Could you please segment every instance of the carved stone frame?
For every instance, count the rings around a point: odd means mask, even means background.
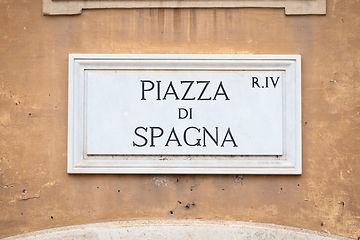
[[[209,55],[163,54],[145,55],[135,54],[131,55],[111,54],[69,54],[68,130],[68,173],[113,174],[302,174],[301,102],[301,55]],[[227,71],[284,71],[283,100],[284,105],[283,116],[283,145],[283,155],[236,155],[232,156],[224,155],[121,155],[102,154],[94,155],[87,154],[86,147],[87,131],[86,108],[87,104],[86,81],[85,70],[105,71],[110,69],[115,70],[167,70],[174,71],[185,70],[204,71],[209,69]],[[163,64],[170,61],[172,64]]]
[[[321,15],[326,15],[326,0],[183,0],[179,1],[175,0],[75,0],[43,0],[43,15],[68,15],[81,14],[83,9],[121,8],[242,8],[247,7],[280,8],[285,8],[285,15],[308,15],[312,14]]]

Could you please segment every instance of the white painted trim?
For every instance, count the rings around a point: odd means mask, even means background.
[[[274,8],[285,8],[285,15],[307,15],[309,14],[326,15],[326,0],[245,0],[214,0],[210,1],[206,0],[183,0],[185,1],[167,0],[89,0],[91,1],[83,0],[72,1],[56,0],[43,0],[43,15],[66,15],[81,14],[83,9],[121,8],[238,8],[251,7]]]
[[[250,239],[254,240],[267,239],[316,240],[345,240],[350,238],[342,237],[330,234],[303,229],[278,225],[235,221],[210,221],[188,220],[139,220],[137,221],[127,221],[87,224],[72,226],[49,229],[15,236],[3,239],[6,240],[29,240],[33,239],[40,240],[51,240],[74,239],[78,240],[87,239],[100,239],[104,240],[117,239],[139,240],[144,239],[208,239],[226,239],[230,240],[235,239]]]
[[[68,173],[79,173],[136,174],[162,173],[173,174],[302,174],[301,121],[301,57],[297,55],[178,55],[130,55],[108,54],[69,54],[68,130]],[[264,70],[285,71],[285,77],[284,92],[285,96],[284,135],[284,154],[280,156],[169,156],[116,156],[109,156],[105,155],[97,156],[86,155],[85,146],[86,130],[85,113],[85,70],[118,69],[137,70],[144,69],[179,70],[239,70],[243,71]]]

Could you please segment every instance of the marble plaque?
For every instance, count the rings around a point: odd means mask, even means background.
[[[300,56],[296,55],[121,55],[69,54],[69,121],[68,144],[68,173],[206,173],[227,174],[231,173],[272,174],[301,174],[301,71]]]

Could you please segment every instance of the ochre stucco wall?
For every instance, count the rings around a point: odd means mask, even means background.
[[[0,238],[30,231],[77,224],[138,219],[178,219],[235,220],[271,223],[303,228],[356,238],[360,235],[360,140],[360,14],[360,0],[327,0],[327,16],[284,16],[284,9],[169,9],[85,10],[81,16],[42,16],[41,0],[0,0],[0,214]],[[223,54],[302,54],[303,175],[299,176],[246,175],[242,176],[228,175],[70,175],[66,174],[67,150],[67,91],[68,53],[104,53]],[[193,202],[194,206],[186,210],[185,205]],[[176,214],[170,215],[171,209]]]

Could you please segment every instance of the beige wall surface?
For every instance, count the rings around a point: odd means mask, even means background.
[[[133,9],[85,10],[81,16],[42,16],[42,0],[0,0],[0,222],[0,238],[31,231],[77,224],[138,219],[184,219],[248,221],[270,223],[303,228],[356,238],[360,235],[360,88],[360,0],[327,0],[327,16],[285,16],[284,9]],[[120,53],[223,54],[302,54],[303,172],[301,176],[243,175],[70,175],[66,174],[67,136],[67,91],[68,53]],[[184,205],[193,203],[189,209]]]

